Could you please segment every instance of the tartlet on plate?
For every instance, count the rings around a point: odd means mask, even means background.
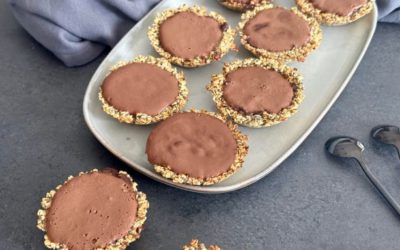
[[[220,182],[229,177],[241,168],[248,151],[247,136],[243,135],[234,123],[228,120],[220,114],[216,113],[208,112],[204,110],[193,110],[186,112],[178,113],[167,119],[154,128],[147,139],[146,152],[149,161],[154,167],[155,171],[165,178],[169,179],[176,183],[192,185],[211,185]]]
[[[205,7],[195,6],[191,7],[184,5],[174,9],[169,9],[162,12],[157,15],[153,23],[149,28],[148,34],[151,44],[158,53],[172,63],[185,67],[191,68],[205,65],[219,60],[232,49],[235,48],[234,42],[235,30],[230,28],[225,18],[216,12],[208,12]]]
[[[288,9],[281,7],[275,7],[271,4],[264,4],[257,7],[242,14],[239,26],[240,39],[243,46],[249,51],[256,56],[281,61],[304,61],[307,56],[319,46],[322,38],[322,33],[319,23],[312,17],[308,17],[296,8]]]
[[[289,67],[278,61],[251,58],[240,61],[224,64],[223,73],[212,76],[212,82],[206,87],[211,93],[219,111],[224,115],[232,118],[234,122],[246,126],[256,128],[267,127],[285,121],[296,112],[303,99],[303,90],[302,77],[295,68]]]
[[[167,118],[173,114],[182,110],[188,99],[188,90],[186,86],[186,81],[183,72],[178,72],[166,59],[147,56],[137,56],[133,60],[119,63],[113,66],[101,85],[99,92],[99,100],[101,101],[104,112],[121,122],[140,125],[145,125],[158,122]]]
[[[300,10],[307,15],[312,16],[322,24],[331,25],[342,25],[350,23],[355,21],[370,13],[372,11],[374,4],[374,0],[338,0],[332,1],[310,0],[296,0],[297,5]]]
[[[47,248],[54,249],[108,249],[123,250],[131,243],[138,239],[143,228],[149,204],[145,194],[137,190],[137,185],[126,172],[109,169],[100,170],[95,169],[89,172],[81,173],[75,177],[70,176],[65,182],[46,194],[41,203],[42,208],[38,212],[38,228],[45,232],[44,243]]]
[[[200,243],[197,239],[193,239],[189,244],[190,245],[184,245],[182,248],[182,250],[222,250],[216,245],[211,245],[207,248],[204,243]]]
[[[227,8],[236,11],[243,12],[253,8],[258,5],[267,4],[265,3],[269,3],[272,1],[264,0],[218,0],[220,3],[221,4]]]

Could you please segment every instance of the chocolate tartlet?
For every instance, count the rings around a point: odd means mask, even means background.
[[[219,114],[203,111],[198,111],[192,110],[188,112],[178,113],[159,124],[150,134],[147,141],[146,151],[149,162],[155,166],[155,171],[164,177],[178,183],[193,185],[211,185],[221,181],[229,177],[241,167],[248,152],[247,137],[240,132],[235,124],[229,121]]]
[[[173,114],[182,110],[187,101],[188,95],[188,91],[185,78],[182,72],[178,72],[168,61],[162,58],[156,58],[148,56],[139,56],[128,62],[121,62],[113,67],[104,80],[99,93],[99,98],[103,105],[103,110],[108,114],[119,121],[132,124],[145,125],[161,121],[167,118]]]
[[[272,2],[271,1],[263,0],[218,0],[222,5],[232,10],[242,12],[252,9],[256,6],[259,5],[260,5]]]
[[[182,250],[222,250],[222,249],[215,245],[211,245],[208,249],[203,243],[199,243],[199,241],[195,239],[193,239],[190,243],[189,245],[184,245],[182,248]]]
[[[314,50],[319,46],[322,38],[322,33],[318,22],[313,17],[308,17],[295,8],[287,9],[280,7],[275,7],[271,4],[266,4],[258,6],[242,15],[239,25],[241,41],[244,47],[256,56],[263,57],[280,61],[289,61],[293,60],[302,61]]]
[[[137,185],[127,173],[110,169],[99,171],[95,169],[86,173],[81,173],[75,177],[70,176],[66,182],[46,194],[41,203],[42,207],[38,212],[38,228],[45,232],[44,241],[45,246],[51,249],[124,249],[131,243],[140,237],[149,204],[144,193],[137,191]]]
[[[247,59],[243,61],[237,61],[224,65],[223,69],[223,73],[213,76],[211,83],[206,87],[211,93],[219,111],[225,116],[229,116],[237,123],[246,126],[256,128],[267,127],[281,122],[286,120],[297,111],[298,107],[303,99],[303,89],[302,78],[296,69],[287,66],[277,61],[258,59]]]
[[[333,1],[321,0],[296,0],[298,6],[301,11],[306,14],[312,16],[320,22],[320,23],[330,25],[342,25],[350,23],[355,21],[366,15],[371,12],[374,6],[374,0],[337,0]]]
[[[218,61],[234,47],[234,41],[235,31],[229,27],[224,17],[214,12],[207,12],[206,8],[197,6],[191,7],[184,5],[176,9],[170,9],[158,14],[153,24],[149,29],[148,34],[151,44],[160,55],[172,63],[185,67],[192,68],[208,64],[214,61]]]

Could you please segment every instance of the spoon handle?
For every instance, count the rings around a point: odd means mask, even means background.
[[[399,157],[400,159],[400,141],[396,141],[394,145],[397,151]]]
[[[369,169],[365,163],[363,159],[357,159],[358,162],[362,168],[362,169],[368,178],[373,184],[381,194],[388,202],[399,215],[400,215],[400,206],[391,195],[387,190],[381,183],[377,178]]]

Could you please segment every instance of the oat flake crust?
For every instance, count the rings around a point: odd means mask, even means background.
[[[182,247],[182,250],[222,250],[222,249],[215,245],[211,245],[208,249],[203,243],[199,243],[199,241],[195,239],[192,239],[189,245],[186,245]]]
[[[259,3],[253,0],[248,4],[244,4],[236,1],[234,0],[218,0],[220,4],[229,9],[240,12],[244,12],[248,10],[253,8],[258,5],[262,5],[265,4],[270,3],[272,2],[267,0],[263,1],[259,2]]]

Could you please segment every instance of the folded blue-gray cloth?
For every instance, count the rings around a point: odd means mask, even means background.
[[[384,22],[395,23],[400,24],[400,0],[377,0],[379,15],[380,22]]]
[[[85,64],[96,58],[105,48],[114,46],[127,31],[155,5],[161,0],[8,0],[14,14],[19,23],[40,43],[54,54],[68,66],[77,66]],[[385,22],[400,23],[400,0],[377,0],[379,12],[380,20]]]

